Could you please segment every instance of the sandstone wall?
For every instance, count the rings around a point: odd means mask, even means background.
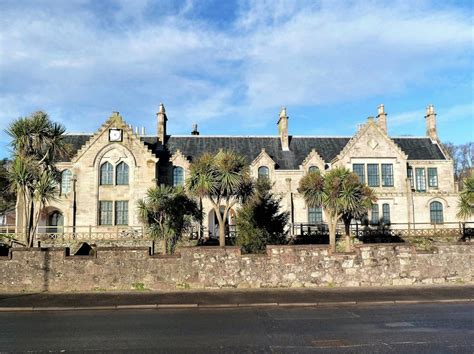
[[[467,243],[453,244],[440,244],[433,253],[416,252],[411,246],[397,244],[361,245],[356,247],[355,253],[330,255],[327,246],[269,246],[266,255],[241,255],[240,249],[235,247],[187,247],[180,249],[180,255],[167,256],[151,255],[146,247],[130,248],[97,248],[95,256],[67,256],[64,248],[35,249],[31,250],[13,249],[8,257],[0,257],[0,292],[127,290],[139,287],[156,290],[183,288],[224,288],[228,287],[251,288],[342,286],[382,286],[419,284],[468,283],[473,282],[473,264],[474,246]]]

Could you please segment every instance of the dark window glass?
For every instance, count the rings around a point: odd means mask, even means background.
[[[116,170],[116,184],[119,185],[128,185],[129,183],[129,167],[126,163],[122,162],[117,165]]]
[[[416,177],[416,190],[419,191],[426,191],[426,182],[425,169],[423,168],[417,168],[415,169]]]
[[[112,225],[113,221],[112,219],[113,215],[112,216],[113,210],[112,212],[113,205],[112,201],[100,201],[99,204],[99,225]]]
[[[430,220],[432,224],[442,224],[443,222],[443,207],[441,203],[437,201],[433,201],[435,202],[430,203]]]
[[[117,201],[115,202],[116,208],[116,213],[115,220],[116,225],[128,225],[128,201]]]
[[[368,184],[369,186],[374,187],[378,187],[380,182],[379,181],[379,165],[377,164],[368,164],[367,166]]]
[[[269,178],[269,171],[268,167],[264,166],[260,166],[258,170],[258,178]]]
[[[100,184],[103,185],[112,185],[113,183],[113,166],[108,162],[106,162],[100,166]]]
[[[359,179],[359,180],[361,183],[365,183],[365,165],[363,164],[353,164],[353,172],[358,175]]]
[[[173,170],[173,186],[175,187],[184,185],[184,169],[181,167],[174,167]]]
[[[382,205],[383,217],[383,221],[385,224],[389,224],[390,222],[390,205],[386,203]]]
[[[319,170],[318,167],[314,166],[310,166],[308,170],[308,172],[317,172]]]
[[[438,179],[437,168],[428,168],[428,186],[431,187],[437,188],[438,186]]]
[[[318,207],[314,208],[308,208],[308,222],[311,224],[318,224],[322,223],[322,209],[321,207]]]
[[[381,165],[382,171],[382,186],[385,187],[391,187],[394,185],[393,174],[393,165],[391,164],[383,164]]]
[[[379,208],[378,204],[373,204],[372,207],[371,224],[376,225],[379,223]]]
[[[407,176],[409,180],[411,188],[413,189],[414,188],[414,184],[413,169],[412,167],[407,167]]]

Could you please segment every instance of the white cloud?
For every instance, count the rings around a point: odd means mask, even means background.
[[[244,118],[241,124],[265,124],[254,119],[264,112],[277,112],[280,105],[309,106],[338,102],[386,94],[417,86],[450,68],[469,65],[472,31],[469,14],[452,8],[436,10],[427,5],[397,2],[386,5],[378,2],[343,2],[344,6],[333,2],[251,1],[242,4],[233,24],[224,30],[206,25],[206,19],[191,18],[195,2],[187,1],[175,9],[170,1],[165,10],[154,15],[149,14],[152,3],[145,1],[116,1],[114,10],[91,10],[84,1],[63,3],[40,7],[36,4],[8,7],[1,14],[0,50],[1,102],[0,124],[5,125],[8,120],[40,108],[68,116],[60,118],[70,126],[92,131],[99,124],[97,115],[114,110],[126,110],[138,118],[137,125],[148,125],[159,102],[164,101],[177,126],[195,121],[213,121],[237,114]],[[410,120],[413,116],[400,114],[397,121]],[[276,119],[273,114],[261,120]]]

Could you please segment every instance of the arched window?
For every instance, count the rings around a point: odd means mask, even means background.
[[[311,172],[316,172],[320,169],[316,166],[310,166],[308,170],[308,172],[313,173]]]
[[[442,203],[441,203],[437,201],[433,201],[430,205],[430,220],[432,224],[441,224],[444,222],[443,219],[443,208]]]
[[[184,169],[181,167],[174,167],[173,170],[173,186],[175,187],[179,186],[183,186],[184,182]]]
[[[321,224],[323,220],[322,219],[322,209],[321,207],[317,207],[313,208],[308,207],[308,223],[311,224]]]
[[[125,162],[121,162],[117,165],[116,170],[116,184],[119,185],[128,185],[129,183],[129,167]]]
[[[112,185],[113,183],[113,165],[108,162],[106,162],[100,166],[100,185]]]
[[[259,179],[264,178],[269,178],[269,168],[265,166],[260,166],[258,170],[258,177]]]
[[[386,224],[390,224],[390,205],[386,203],[382,205],[383,219],[383,223]]]
[[[60,194],[63,195],[69,194],[71,190],[72,178],[72,173],[70,170],[66,169],[67,170],[62,171],[61,175]]]

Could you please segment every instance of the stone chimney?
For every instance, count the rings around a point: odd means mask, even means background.
[[[286,113],[286,108],[282,107],[277,125],[278,125],[278,129],[281,141],[282,149],[284,151],[289,151],[289,145],[288,124],[288,120],[289,118]]]
[[[387,132],[387,115],[384,109],[384,105],[382,104],[381,103],[378,107],[377,122],[377,124],[381,130],[383,130],[386,134]]]
[[[164,144],[166,136],[166,126],[167,118],[165,110],[163,103],[160,103],[159,110],[157,114],[157,134],[158,142],[162,144]]]
[[[193,131],[192,129],[191,135],[199,135],[198,127],[197,124],[193,124]]]
[[[426,133],[430,138],[434,140],[438,140],[438,138],[436,126],[436,115],[433,104],[431,104],[427,107],[426,112],[426,117],[425,115],[426,124]]]

